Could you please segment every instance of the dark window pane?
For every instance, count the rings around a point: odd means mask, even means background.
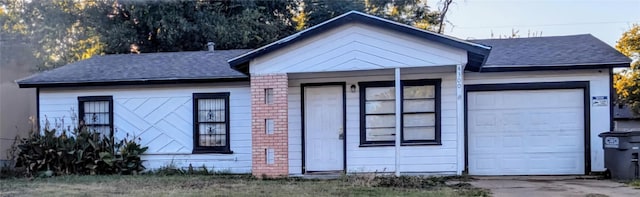
[[[198,117],[199,122],[224,122],[225,120],[225,100],[223,99],[199,99],[198,102],[198,108],[199,113],[198,114],[199,119]]]
[[[404,91],[403,93],[404,99],[426,98],[435,98],[435,87],[432,85],[425,85],[423,86],[404,86]]]
[[[383,127],[395,127],[395,123],[396,123],[395,119],[395,115],[366,115],[366,128]]]
[[[266,88],[265,91],[265,104],[272,104],[273,102],[273,88]]]
[[[101,124],[110,124],[109,113],[85,113],[84,116],[84,122],[86,125]]]
[[[427,113],[429,114],[404,114],[403,116],[404,126],[406,127],[427,126],[435,126],[435,114],[431,113]]]
[[[366,132],[366,141],[394,141],[395,139],[395,128],[369,128],[365,130]]]
[[[404,100],[403,103],[403,112],[435,112],[435,100],[433,99],[418,99],[416,100]]]
[[[391,100],[392,101],[366,101],[365,105],[366,107],[366,114],[388,113],[395,113],[395,101]]]
[[[98,133],[99,133],[101,137],[105,136],[109,136],[110,134],[110,126],[87,126],[87,130],[91,132]]]
[[[224,123],[201,123],[199,128],[200,132],[200,146],[225,146],[226,144],[226,127]]]
[[[393,87],[367,87],[365,90],[366,97],[365,95],[366,100],[380,100],[395,99],[395,88]]]
[[[435,127],[405,127],[403,131],[403,140],[435,140]]]

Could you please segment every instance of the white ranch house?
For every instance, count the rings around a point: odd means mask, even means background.
[[[17,81],[21,88],[37,88],[38,114],[41,123],[46,119],[73,125],[71,114],[75,114],[92,128],[114,137],[136,134],[149,149],[143,157],[148,168],[157,168],[172,163],[180,167],[204,165],[211,169],[271,176],[293,176],[320,173],[344,172],[348,173],[385,172],[404,174],[541,175],[586,174],[604,170],[602,143],[598,133],[613,130],[611,96],[613,67],[629,67],[630,60],[592,35],[580,35],[510,39],[464,40],[434,33],[358,12],[350,12],[255,50],[222,50],[97,56]]]

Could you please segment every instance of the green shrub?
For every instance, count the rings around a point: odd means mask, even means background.
[[[180,168],[175,164],[173,160],[170,163],[160,167],[154,170],[148,171],[147,174],[158,175],[166,176],[177,175],[184,175],[188,173],[188,172]]]
[[[214,171],[212,167],[212,169],[208,169],[204,164],[198,167],[194,166],[190,163],[188,167],[185,169],[177,166],[172,160],[169,164],[164,165],[157,169],[146,172],[146,174],[155,175],[167,176],[176,175],[228,175],[232,174],[230,170],[222,170]]]
[[[434,176],[430,177],[414,176],[407,176],[405,175],[396,177],[392,175],[387,174],[367,173],[363,173],[365,174],[349,175],[342,178],[344,180],[352,184],[353,185],[369,187],[379,187],[402,188],[434,188],[446,186],[446,181],[451,177],[442,177]]]
[[[418,176],[401,176],[397,177],[391,176],[376,176],[377,183],[376,187],[388,187],[411,188],[429,188],[441,186],[445,185],[446,179],[442,177],[432,177],[426,178]]]
[[[123,139],[114,144],[113,139],[109,136],[102,136],[98,133],[89,131],[86,127],[80,125],[79,127],[72,130],[73,134],[68,134],[69,131],[64,129],[60,132],[47,126],[40,132],[32,132],[28,137],[21,139],[17,146],[19,150],[18,156],[16,160],[16,167],[20,167],[24,168],[28,176],[45,176],[78,174],[82,175],[93,174],[136,174],[145,169],[139,156],[146,151],[149,147],[143,147],[133,139]]]

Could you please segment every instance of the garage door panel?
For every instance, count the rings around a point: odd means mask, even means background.
[[[531,169],[536,170],[547,170],[554,171],[552,170],[565,171],[572,170],[578,168],[584,164],[578,162],[583,156],[576,156],[573,152],[560,153],[556,152],[554,153],[544,152],[542,153],[536,153],[530,154],[530,158],[526,159],[530,161],[528,165]],[[578,173],[583,173],[582,171]]]
[[[571,171],[579,167],[584,164],[577,162],[581,159],[574,157],[572,153],[564,154],[555,154],[555,159],[549,159],[549,155],[544,153],[536,154],[531,154],[530,157],[523,158],[521,154],[514,154],[516,153],[490,157],[480,157],[469,165],[476,165],[473,175],[538,175],[561,174],[566,174],[567,171]],[[496,170],[500,172],[500,174],[496,174]]]
[[[572,111],[562,111],[562,109],[552,110],[554,109],[550,109],[545,112],[536,111],[520,112],[509,112],[517,110],[506,110],[499,112],[489,112],[473,113],[478,117],[469,120],[477,129],[488,130],[502,129],[507,130],[524,130],[547,131],[551,132],[554,131],[559,131],[567,129],[582,129],[583,122],[580,120],[576,120],[576,117],[582,117],[583,115],[582,111],[570,110]],[[549,123],[555,125],[555,127],[548,127]],[[523,127],[523,125],[527,125],[527,127]],[[497,113],[503,113],[501,114],[495,114]]]
[[[496,126],[497,119],[496,115],[492,113],[486,112],[483,113],[479,112],[479,116],[476,118],[474,118],[474,125],[481,127],[489,127]]]
[[[497,158],[491,157],[479,157],[472,163],[475,167],[477,172],[485,172],[494,170],[497,166],[495,165],[498,163]]]
[[[467,101],[469,110],[470,109],[478,110],[485,109],[491,109],[497,107],[498,103],[496,100],[496,96],[492,94],[484,93],[478,93],[472,98],[473,97],[468,97],[468,101]]]
[[[507,149],[516,149],[521,150],[522,148],[522,143],[525,143],[525,141],[522,136],[504,136],[502,139],[502,147],[506,148]]]
[[[483,136],[475,139],[473,140],[479,145],[475,146],[479,149],[493,148],[497,146],[495,140],[497,139],[487,136]]]
[[[578,95],[582,96],[582,92],[573,92],[569,91],[563,92],[557,92],[552,95],[540,97],[540,94],[534,91],[548,91],[546,90],[531,90],[527,91],[502,91],[480,92],[472,92],[474,97],[468,97],[468,110],[487,109],[491,110],[496,109],[536,109],[536,106],[544,106],[554,108],[575,108],[584,106],[582,100],[574,100]],[[519,92],[517,96],[510,92]]]
[[[475,175],[534,175],[557,174],[584,174],[584,106],[582,89],[568,89],[566,90],[541,90],[468,92],[468,135],[469,173]]]

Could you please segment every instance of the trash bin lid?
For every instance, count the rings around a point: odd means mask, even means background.
[[[611,131],[607,132],[604,132],[599,134],[598,136],[601,137],[627,137],[636,136],[640,136],[640,131],[622,131],[624,132],[618,131]]]

